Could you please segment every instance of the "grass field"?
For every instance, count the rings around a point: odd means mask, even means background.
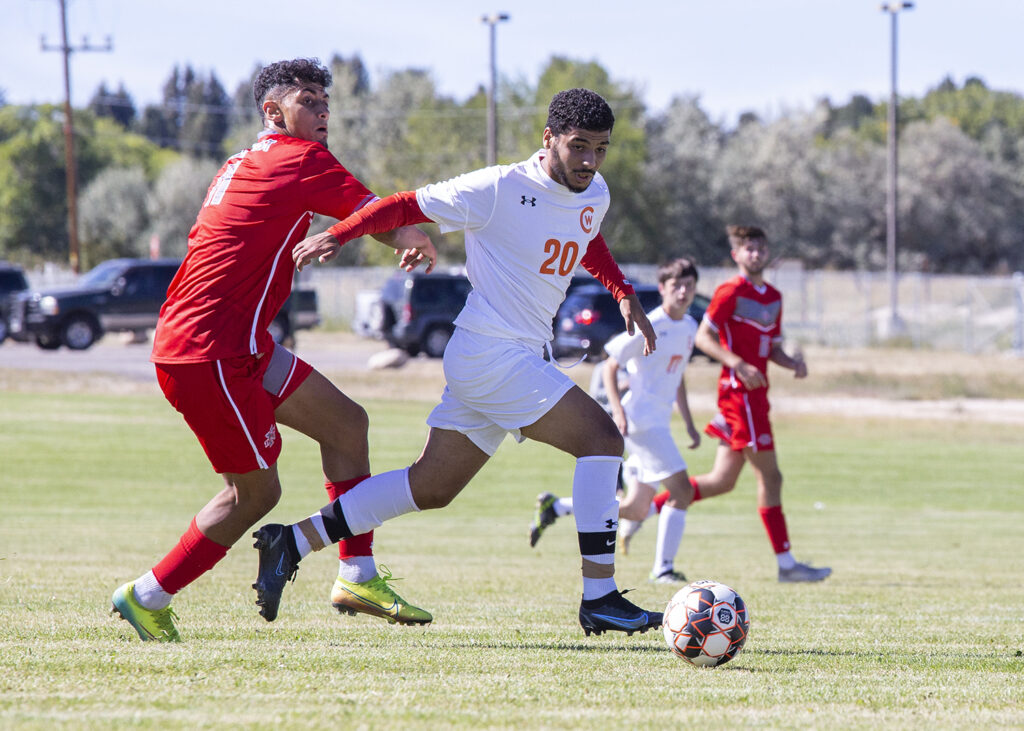
[[[156,394],[5,393],[0,402],[0,728],[221,728],[268,726],[307,728],[627,728],[736,727],[950,728],[1024,726],[1024,455],[1018,430],[991,424],[790,416],[776,423],[790,532],[797,557],[835,568],[832,578],[820,585],[781,585],[756,512],[750,475],[729,495],[693,507],[677,566],[695,578],[714,578],[737,588],[751,609],[751,636],[741,656],[719,669],[696,669],[669,654],[660,633],[585,638],[578,625],[579,557],[570,520],[554,525],[532,551],[525,531],[538,491],[567,492],[573,460],[543,446],[507,442],[474,483],[447,510],[401,517],[377,532],[378,559],[403,578],[398,590],[435,613],[435,624],[425,628],[392,627],[376,620],[338,616],[327,601],[337,561],[329,550],[308,558],[284,598],[280,619],[267,625],[253,605],[256,553],[243,540],[214,571],[183,592],[175,602],[184,643],[170,646],[139,642],[129,625],[107,615],[111,590],[149,568],[174,542],[218,484],[189,430]],[[404,465],[419,452],[430,402],[366,401],[372,419],[371,450],[376,471]],[[291,522],[325,502],[315,447],[287,431],[281,469],[286,495],[271,517]],[[636,536],[630,556],[618,558],[617,580],[640,605],[661,610],[674,590],[646,583],[655,533],[653,521]],[[708,468],[714,449],[708,444],[689,456],[694,474]]]

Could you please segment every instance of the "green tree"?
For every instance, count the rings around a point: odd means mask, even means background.
[[[80,221],[80,235],[83,248],[89,252],[89,261],[93,264],[110,258],[145,256],[149,250],[143,237],[149,226],[149,215],[147,209],[148,188],[145,171],[140,167],[125,168],[108,167],[97,175],[84,191],[79,201]]]
[[[184,157],[162,170],[147,199],[147,210],[151,226],[142,239],[148,242],[153,234],[159,238],[162,256],[183,256],[186,252],[188,235],[201,207],[210,183],[220,167],[216,161],[197,158]]]

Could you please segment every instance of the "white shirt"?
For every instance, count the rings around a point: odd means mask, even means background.
[[[539,348],[552,339],[552,322],[573,274],[592,239],[597,236],[611,199],[601,174],[596,174],[585,192],[574,193],[551,178],[541,164],[548,151],[540,150],[527,160],[516,164],[488,167],[442,182],[428,185],[416,190],[417,202],[425,215],[440,225],[442,233],[465,230],[467,276],[474,287],[455,323],[459,327],[486,335],[525,341]]]
[[[624,365],[629,375],[629,391],[621,401],[631,427],[641,431],[656,427],[668,427],[678,387],[686,369],[693,349],[698,323],[687,313],[681,320],[673,320],[660,305],[647,315],[657,335],[657,349],[648,356],[643,356],[644,342],[642,334],[637,327],[631,337],[626,331],[614,337],[605,346],[606,352],[620,364]]]

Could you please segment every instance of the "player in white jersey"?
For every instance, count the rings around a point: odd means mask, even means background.
[[[630,490],[619,506],[620,531],[634,531],[654,511],[652,501],[659,481],[669,490],[670,497],[661,511],[654,563],[650,576],[651,581],[661,583],[686,582],[685,576],[674,569],[674,560],[685,528],[686,510],[693,496],[686,463],[670,434],[670,420],[674,401],[686,426],[692,450],[699,446],[701,438],[690,413],[685,382],[685,371],[692,352],[698,323],[686,313],[695,296],[698,273],[693,260],[678,258],[659,266],[658,285],[663,304],[648,314],[658,340],[658,351],[643,358],[643,344],[635,334],[621,333],[606,344],[607,358],[601,369],[610,412],[623,437],[629,456],[625,471]],[[530,546],[535,545],[543,531],[558,518],[573,513],[573,498],[559,498],[550,493],[538,495],[535,517],[530,527]],[[623,365],[628,375],[629,391],[623,396],[618,374]]]
[[[661,625],[662,614],[638,608],[623,597],[613,578],[618,510],[615,491],[624,442],[612,419],[583,391],[543,355],[552,337],[552,322],[576,267],[581,264],[616,295],[628,332],[639,330],[644,353],[654,352],[655,336],[635,294],[622,275],[598,231],[609,204],[608,190],[598,171],[610,143],[614,117],[604,98],[584,88],[557,93],[551,103],[541,151],[515,165],[495,166],[383,199],[295,248],[296,266],[333,257],[341,243],[400,221],[439,222],[442,232],[465,231],[467,272],[474,287],[443,357],[447,384],[441,401],[428,418],[430,429],[423,452],[411,467],[373,476],[306,519],[288,527],[271,523],[256,533],[260,564],[256,585],[259,604],[278,603],[287,578],[304,555],[404,513],[448,505],[484,465],[506,435],[545,442],[577,457],[573,483],[584,587],[578,619],[586,634],[615,630],[630,634]],[[416,260],[416,251],[403,256],[403,265]]]

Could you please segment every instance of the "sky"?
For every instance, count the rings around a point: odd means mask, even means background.
[[[440,92],[461,101],[489,82],[489,31],[481,16],[502,11],[511,17],[496,27],[496,59],[500,76],[534,83],[552,55],[600,63],[615,81],[634,87],[651,112],[662,111],[675,96],[696,96],[712,118],[729,124],[747,110],[768,118],[809,108],[822,96],[840,105],[859,92],[876,101],[889,97],[891,19],[877,0],[600,0],[562,4],[532,0],[380,0],[376,2],[337,0],[270,1],[266,0],[68,0],[69,43],[101,45],[111,36],[112,52],[75,52],[71,59],[72,102],[83,107],[102,81],[115,90],[122,82],[139,108],[160,100],[160,90],[175,64],[215,73],[230,95],[260,63],[295,57],[361,56],[374,84],[389,72],[413,68],[430,70]],[[949,75],[958,85],[971,76],[981,77],[990,88],[1024,94],[1024,52],[1019,43],[1024,24],[1024,0],[918,0],[898,16],[898,88],[901,95],[920,96]],[[59,0],[0,0],[0,85],[8,103],[21,104],[63,101],[62,54],[41,51],[41,36],[51,46],[60,44]]]

